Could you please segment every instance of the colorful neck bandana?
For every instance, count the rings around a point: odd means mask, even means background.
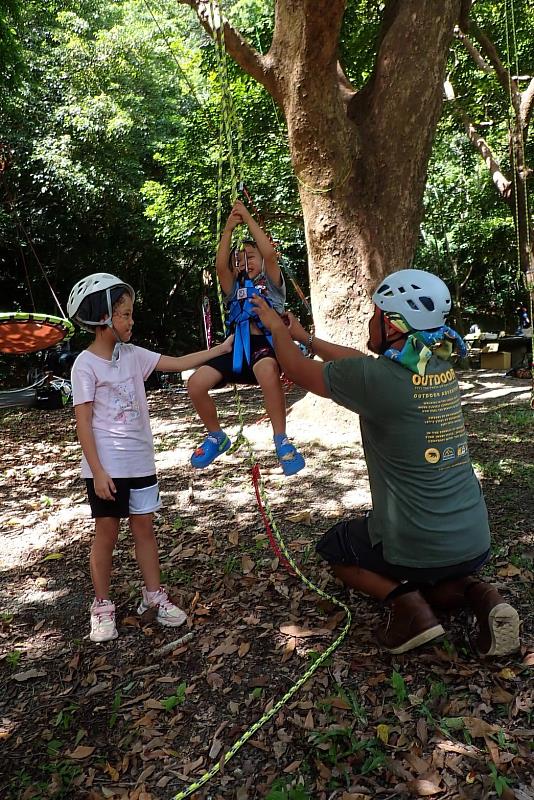
[[[390,348],[384,352],[385,356],[399,363],[406,368],[419,375],[425,375],[427,365],[433,354],[444,360],[449,359],[455,346],[461,358],[466,356],[467,351],[464,341],[456,331],[445,325],[431,331],[413,331],[399,314],[388,313],[387,318],[400,332],[407,334],[406,342],[400,351],[394,348]]]

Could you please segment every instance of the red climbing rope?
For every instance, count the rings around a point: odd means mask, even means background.
[[[257,462],[252,468],[251,473],[258,507],[263,520],[270,543],[272,549],[281,564],[292,574],[295,574],[286,557],[282,553],[272,531],[269,518],[267,514],[262,500],[259,486],[260,482],[260,470],[259,465]]]

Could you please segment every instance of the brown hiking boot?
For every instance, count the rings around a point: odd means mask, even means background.
[[[401,654],[424,644],[440,636],[444,636],[445,631],[434,615],[432,610],[419,591],[413,591],[401,595],[392,600],[390,606],[390,616],[388,622],[377,629],[376,634],[379,643],[392,654]]]
[[[483,656],[504,656],[516,651],[520,648],[519,631],[519,614],[500,594],[492,585],[479,581],[474,581],[466,589],[466,598],[476,617],[479,628],[479,635],[476,642],[478,649]]]
[[[425,586],[421,588],[421,592],[428,604],[438,611],[455,611],[468,606],[468,602],[466,598],[466,591],[468,587],[481,581],[471,576],[444,581],[432,586]]]

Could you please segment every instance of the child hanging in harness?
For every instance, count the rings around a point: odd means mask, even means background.
[[[286,434],[286,414],[285,397],[280,378],[280,370],[270,340],[269,332],[260,329],[260,323],[250,302],[250,296],[255,292],[262,295],[281,315],[284,310],[286,289],[274,246],[242,202],[238,200],[234,205],[223,230],[216,257],[216,270],[235,333],[233,352],[214,358],[199,368],[188,381],[188,390],[192,403],[208,431],[207,437],[191,456],[191,465],[201,470],[230,448],[231,442],[219,423],[217,409],[208,391],[219,388],[230,382],[249,385],[259,385],[264,397],[265,407],[273,428],[275,451],[285,475],[293,475],[305,466],[304,458],[289,441]],[[231,249],[232,232],[239,224],[246,224],[254,240],[246,240],[240,249]]]

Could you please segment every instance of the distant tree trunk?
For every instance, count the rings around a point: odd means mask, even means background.
[[[463,0],[389,0],[385,4],[381,34],[373,73],[365,86],[358,91],[348,81],[337,60],[338,41],[346,0],[276,0],[274,33],[270,49],[264,56],[256,51],[228,24],[223,25],[226,49],[243,69],[264,85],[285,113],[294,172],[298,179],[308,248],[311,297],[317,333],[341,343],[361,345],[366,341],[371,291],[387,273],[410,266],[417,241],[428,160],[442,103],[443,83],[448,49]],[[205,28],[211,30],[208,0],[177,0],[193,6]]]

